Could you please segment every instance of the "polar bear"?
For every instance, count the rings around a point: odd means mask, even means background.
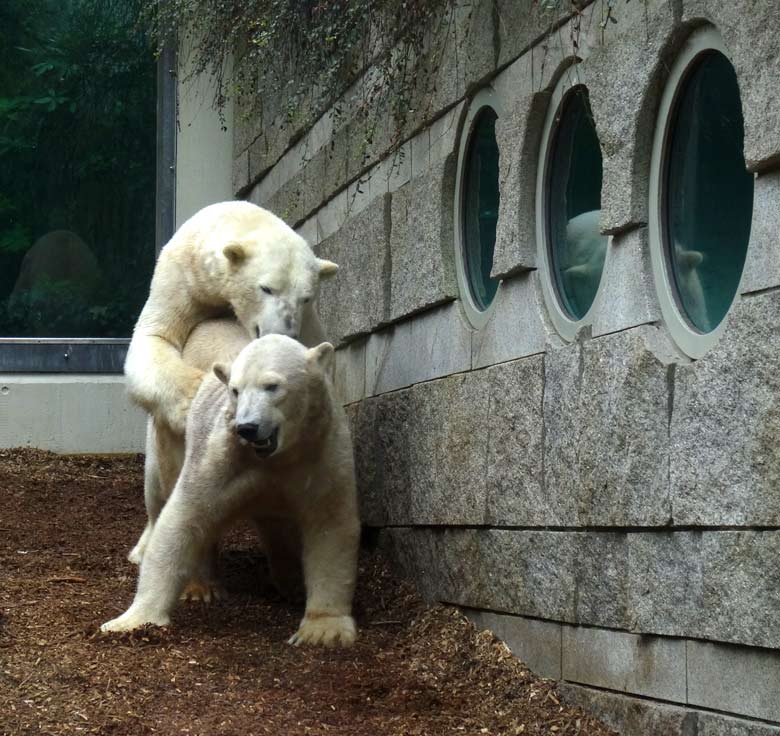
[[[189,334],[198,323],[208,318],[232,311],[244,328],[254,335],[277,333],[300,338],[304,343],[315,344],[323,340],[314,308],[320,279],[337,273],[337,264],[316,257],[304,239],[273,214],[249,202],[233,201],[211,205],[201,210],[182,225],[160,253],[152,279],[149,296],[136,324],[125,363],[126,384],[131,398],[153,415],[167,422],[174,432],[184,433],[187,411],[203,377],[203,371],[182,361],[181,351]]]
[[[250,517],[259,525],[272,571],[280,576],[293,567],[290,552],[296,543],[301,552],[307,597],[304,616],[296,633],[288,640],[293,644],[351,645],[357,634],[351,611],[360,529],[358,516],[351,442],[344,411],[335,397],[330,375],[334,348],[326,342],[310,350],[288,336],[266,335],[249,343],[230,366],[218,362],[195,396],[187,423],[185,462],[173,491],[154,525],[143,557],[135,600],[125,613],[102,626],[103,631],[127,631],[149,623],[164,626],[181,591],[224,528],[236,517]],[[291,527],[297,530],[298,540],[279,533]]]
[[[127,557],[131,563],[140,565],[154,525],[166,501],[170,497],[183,465],[185,452],[185,436],[176,432],[164,421],[150,416],[147,422],[144,485],[144,497],[147,514],[147,524],[138,542]],[[187,339],[182,354],[184,363],[205,372],[210,370],[215,362],[232,362],[251,340],[250,336],[236,320],[228,318],[206,320],[197,325]],[[210,602],[212,598],[221,598],[222,592],[215,575],[217,551],[216,547],[202,561],[195,576],[184,590],[182,598]],[[282,588],[285,581],[274,580],[282,593],[289,592]]]

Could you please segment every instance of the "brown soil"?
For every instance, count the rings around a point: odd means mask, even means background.
[[[220,568],[230,598],[211,605],[182,603],[169,630],[150,628],[132,635],[100,635],[97,625],[121,612],[132,599],[137,570],[124,559],[143,526],[142,458],[62,457],[34,450],[0,451],[0,734],[257,734],[292,735],[337,733],[351,736],[397,734],[498,734],[607,736],[613,732],[580,710],[562,706],[552,683],[537,678],[488,633],[479,634],[454,608],[424,606],[409,588],[393,579],[375,553],[364,554],[355,609],[361,635],[352,650],[295,649],[284,643],[297,624],[302,611],[285,603],[269,588],[250,533],[237,530],[225,544]]]

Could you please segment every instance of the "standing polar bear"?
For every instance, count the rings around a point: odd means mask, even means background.
[[[240,323],[251,335],[278,333],[301,339],[306,344],[316,344],[323,339],[314,307],[320,279],[337,273],[336,264],[317,258],[305,241],[280,219],[264,209],[245,201],[232,201],[211,205],[201,210],[182,225],[161,252],[155,268],[148,299],[138,319],[124,366],[129,395],[155,418],[164,421],[176,433],[183,435],[189,406],[203,378],[203,371],[182,361],[181,352],[189,334],[198,323],[232,310]]]
[[[327,342],[309,350],[289,337],[269,334],[246,345],[230,367],[218,362],[197,391],[187,422],[185,462],[172,493],[152,529],[142,559],[137,594],[128,611],[103,625],[103,631],[129,631],[147,623],[166,626],[177,598],[225,527],[237,517],[249,517],[258,524],[274,577],[283,578],[296,568],[291,537],[282,532],[292,526],[297,532],[307,594],[305,614],[291,644],[350,645],[357,635],[351,611],[360,528],[358,517],[351,442],[344,411],[336,399],[329,376],[334,349]]]

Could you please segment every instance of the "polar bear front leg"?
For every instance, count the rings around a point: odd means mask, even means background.
[[[140,568],[138,588],[133,603],[125,613],[101,626],[101,631],[129,631],[149,623],[160,626],[167,626],[170,621],[170,614],[187,582],[193,577],[203,556],[207,552],[215,532],[203,518],[198,518],[180,494],[175,493],[163,509],[152,531]]]
[[[180,351],[174,344],[159,336],[136,333],[133,337],[128,350],[125,366],[126,384],[130,396],[153,416],[168,424],[175,433],[184,435],[188,410],[204,376],[202,371],[183,362]]]
[[[316,525],[305,524],[302,529],[303,539],[303,560],[307,597],[305,613],[298,630],[290,639],[289,643],[296,646],[304,644],[331,646],[351,646],[356,639],[356,627],[351,612],[355,583],[360,529],[356,515],[348,514],[335,525],[332,514],[326,513],[322,522]]]

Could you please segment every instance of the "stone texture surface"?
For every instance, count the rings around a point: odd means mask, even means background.
[[[708,531],[704,532],[640,533],[629,535],[629,571],[630,589],[629,614],[630,628],[637,631],[675,636],[688,636],[763,647],[780,647],[780,568],[776,562],[780,557],[780,531]]]
[[[389,288],[388,276],[390,259],[388,253],[389,215],[390,202],[387,196],[378,199],[357,216],[345,223],[337,233],[329,237],[316,247],[318,256],[337,262],[340,267],[338,275],[324,282],[321,288],[319,307],[325,333],[336,344],[370,332],[384,323],[388,314]]]
[[[675,702],[686,702],[686,641],[655,637],[643,637],[622,632],[599,629],[563,626],[562,635],[562,678],[568,681]]]
[[[232,188],[234,195],[238,196],[249,184],[249,155],[247,150],[234,157],[232,169]]]
[[[687,644],[688,658],[688,700],[689,704],[772,721],[780,721],[780,653],[759,651],[690,640]]]
[[[495,0],[494,9],[494,22],[498,27],[497,40],[498,46],[497,65],[502,66],[520,55],[554,23],[562,18],[566,10],[565,6],[557,6],[554,11],[543,8],[540,4],[526,0]]]
[[[544,122],[550,95],[547,91],[538,92],[528,91],[519,95],[515,103],[496,123],[496,137],[499,149],[499,181],[500,201],[492,273],[492,277],[503,277],[537,266],[537,254],[535,204],[537,177],[537,166]]]
[[[481,529],[421,529],[393,528],[381,531],[384,547],[405,574],[415,581],[426,598],[447,601],[474,608],[486,608],[559,621],[617,626],[626,620],[626,535],[579,532],[518,531]]]
[[[359,340],[335,351],[334,387],[338,398],[344,404],[349,404],[361,400],[365,395],[365,378],[366,344],[365,340]]]
[[[762,646],[780,648],[780,531],[705,532],[702,541],[702,566],[703,596],[700,609],[690,622],[688,630],[690,636]]]
[[[560,513],[547,496],[543,483],[542,452],[543,437],[542,408],[544,381],[543,357],[537,356],[497,366],[487,371],[490,400],[487,432],[487,499],[484,522],[490,526],[559,524]]]
[[[636,329],[547,351],[545,359],[544,446],[545,486],[549,495],[570,499],[576,516],[572,519],[559,522],[592,525],[656,525],[668,522],[670,514],[668,471],[669,464],[668,415],[669,390],[666,366],[648,349],[645,338],[649,327]]]
[[[750,239],[742,278],[740,284],[740,293],[746,293],[780,285],[780,206],[780,171],[758,176],[755,180],[753,211]]]
[[[690,632],[691,623],[702,615],[701,605],[704,600],[701,544],[702,532],[683,533],[657,532],[651,533],[630,534],[628,542],[629,552],[630,604],[630,627],[633,631],[679,636],[684,636]]]
[[[544,320],[544,303],[540,288],[538,271],[529,271],[504,280],[500,284],[492,306],[492,312],[488,322],[473,334],[472,364],[475,369],[544,352],[550,334]]]
[[[364,508],[366,522],[372,525],[387,524],[480,524],[484,516],[485,496],[487,421],[489,406],[488,382],[484,373],[458,375],[418,385],[411,389],[388,394],[363,402],[364,414],[361,418],[356,451],[359,482],[368,500]]]
[[[671,430],[672,446],[671,475],[674,523],[685,525],[780,525],[780,454],[777,449],[780,436],[780,292],[771,292],[742,298],[735,306],[717,346],[696,362],[675,369]]]
[[[634,698],[623,695],[595,690],[563,682],[559,686],[559,690],[566,703],[580,706],[596,715],[623,736],[702,736],[696,730],[698,714],[687,709]]]
[[[698,713],[698,731],[696,736],[780,736],[780,726],[773,726],[710,713]]]
[[[677,23],[679,17],[677,3],[670,0],[654,0],[648,3],[616,3],[613,8],[613,16],[618,23],[609,23],[602,34],[597,18],[590,24],[589,51],[582,70],[589,89],[590,102],[603,154],[602,211],[601,225],[604,232],[617,233],[647,221],[649,166],[657,105],[662,88],[662,79],[668,64],[670,50],[676,46],[683,34]]]
[[[623,330],[643,324],[654,322],[660,319],[660,307],[657,299],[650,260],[647,228],[641,228],[619,236],[611,237],[597,308],[592,319],[592,335],[599,336]]]
[[[454,260],[453,204],[456,160],[454,154],[429,168],[425,173],[415,178],[392,194],[390,246],[392,261],[390,300],[390,320],[396,320],[457,296]]]
[[[731,55],[738,79],[745,126],[745,159],[750,170],[761,170],[780,163],[780,93],[776,82],[780,75],[780,19],[775,2],[761,1],[750,3],[749,8],[729,0],[682,0],[684,22],[699,23],[704,19],[712,23],[720,32]]]
[[[472,333],[461,313],[460,305],[456,303],[437,307],[374,333],[369,338],[367,349],[366,390],[368,396],[376,395],[451,374],[467,371],[471,368],[471,349]]]
[[[465,612],[468,617],[478,628],[490,630],[507,645],[514,655],[526,664],[533,672],[543,677],[558,680],[561,676],[561,625],[557,623],[491,612],[467,609]]]

